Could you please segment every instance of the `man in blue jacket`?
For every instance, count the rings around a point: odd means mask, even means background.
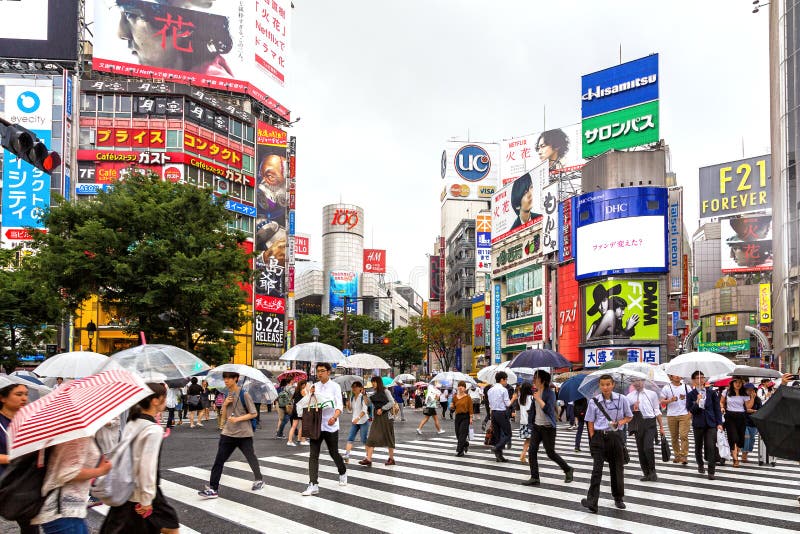
[[[706,387],[704,374],[698,370],[693,373],[691,377],[695,388],[688,393],[686,401],[687,410],[692,416],[692,422],[695,445],[695,452],[698,469],[698,473],[705,474],[703,449],[705,448],[705,458],[708,463],[708,480],[715,480],[717,430],[722,430],[722,417],[719,397],[713,389]]]

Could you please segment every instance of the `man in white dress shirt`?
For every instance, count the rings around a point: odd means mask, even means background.
[[[633,414],[640,413],[642,420],[635,434],[635,438],[640,466],[644,475],[639,481],[657,481],[654,446],[657,428],[657,424],[661,435],[665,434],[664,430],[660,405],[659,395],[653,391],[645,389],[643,380],[635,380],[633,384],[634,390],[627,395]]]
[[[503,450],[507,444],[511,443],[511,427],[508,409],[517,397],[516,393],[510,398],[506,387],[507,383],[507,373],[500,371],[495,374],[496,384],[488,390],[487,396],[491,415],[492,427],[496,441],[493,450],[497,462],[505,462],[509,461],[503,455]]]
[[[339,477],[339,485],[343,486],[347,485],[346,465],[339,452],[338,445],[339,418],[343,411],[342,393],[339,385],[330,379],[332,368],[329,363],[318,363],[316,367],[316,373],[319,380],[311,388],[311,395],[316,395],[320,401],[326,401],[332,398],[332,403],[326,402],[322,410],[322,417],[321,430],[319,439],[310,439],[309,474],[310,482],[308,487],[301,495],[306,496],[314,495],[319,493],[318,475],[319,467],[319,457],[322,443],[325,442],[330,455],[338,469]]]
[[[690,389],[682,380],[680,376],[670,375],[670,384],[665,385],[662,389],[662,397],[667,409],[667,422],[670,433],[674,455],[673,463],[679,463],[686,465],[688,461],[689,442],[688,437],[692,421],[692,417],[686,409],[686,399]]]

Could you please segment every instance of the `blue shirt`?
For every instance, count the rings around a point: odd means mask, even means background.
[[[404,387],[401,385],[395,385],[392,389],[392,394],[396,402],[402,404],[403,400]]]
[[[0,414],[0,426],[3,426],[0,429],[0,454],[8,454],[8,446],[7,433],[9,429],[11,422],[4,414]],[[0,465],[0,474],[2,474],[6,467],[6,465]]]
[[[612,391],[611,399],[605,400],[602,394],[589,401],[585,418],[585,422],[594,422],[594,429],[598,431],[611,429],[609,421],[603,413],[597,406],[594,399],[600,403],[612,421],[618,421],[627,417],[633,417],[628,398]]]

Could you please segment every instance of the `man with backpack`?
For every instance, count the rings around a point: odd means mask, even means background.
[[[239,448],[247,460],[253,472],[254,480],[252,487],[253,491],[262,489],[264,485],[258,460],[255,454],[253,445],[254,425],[252,420],[256,418],[257,413],[252,398],[238,386],[239,373],[223,372],[223,379],[228,390],[228,395],[223,403],[221,420],[223,424],[218,446],[218,451],[211,472],[209,485],[203,490],[197,493],[204,498],[218,498],[219,483],[224,465],[235,449]]]
[[[291,380],[285,377],[281,382],[278,389],[279,391],[277,400],[278,406],[278,424],[275,437],[277,439],[284,439],[284,428],[291,420],[291,414],[292,408],[291,403],[293,392],[294,391],[289,385]]]

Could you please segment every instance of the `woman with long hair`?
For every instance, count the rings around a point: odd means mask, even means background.
[[[519,392],[519,408],[520,415],[519,419],[520,423],[519,434],[520,439],[523,440],[522,450],[520,456],[521,463],[527,463],[526,457],[530,443],[531,431],[528,422],[528,413],[532,406],[533,400],[533,390],[532,385],[528,382],[523,382],[520,387]]]
[[[422,414],[423,414],[423,418],[416,430],[418,435],[422,435],[422,429],[431,417],[433,417],[433,422],[438,434],[444,433],[444,431],[441,427],[438,417],[437,407],[441,393],[436,387],[430,384],[427,389],[425,396]]]
[[[301,379],[297,384],[292,399],[292,413],[291,417],[292,423],[287,439],[287,446],[296,446],[296,444],[293,440],[293,437],[296,431],[300,442],[302,445],[309,445],[308,441],[302,436],[300,427],[302,423],[301,418],[298,413],[296,406],[299,401],[306,395],[308,383],[306,379]]]
[[[762,402],[757,393],[755,384],[747,383],[744,388],[749,400],[745,403],[746,413],[745,438],[741,461],[747,463],[749,453],[753,452],[758,430],[751,416],[756,413],[762,406]]]
[[[128,421],[123,432],[123,441],[133,437],[131,442],[134,472],[134,490],[127,503],[110,508],[101,528],[101,534],[122,534],[131,532],[152,533],[179,533],[179,523],[177,513],[165,498],[159,486],[159,467],[164,431],[156,421],[156,416],[165,408],[167,387],[163,384],[147,383],[153,394],[143,399],[130,409]]]
[[[368,467],[372,465],[372,457],[375,447],[387,447],[389,455],[386,465],[395,465],[394,455],[395,441],[395,436],[393,422],[389,417],[389,413],[395,402],[391,394],[385,388],[380,376],[372,376],[371,382],[375,392],[370,400],[374,408],[373,422],[370,428],[366,444],[366,457],[358,463]]]
[[[209,408],[211,403],[209,386],[207,381],[203,380],[201,383],[202,392],[201,397],[201,411],[199,417],[199,422],[206,421],[210,420]]]
[[[352,423],[348,437],[343,458],[345,462],[349,462],[351,452],[356,436],[360,435],[361,442],[366,446],[369,429],[369,400],[364,390],[363,384],[359,381],[355,381],[351,386],[351,394],[348,400],[347,405],[352,413]]]
[[[746,416],[747,404],[752,408],[753,402],[748,395],[744,387],[744,380],[740,377],[734,377],[731,381],[729,386],[723,393],[721,405],[725,420],[725,427],[732,456],[733,462],[733,467],[739,467],[739,453],[744,446],[746,425]]]
[[[27,386],[20,384],[12,384],[0,389],[0,476],[10,461],[8,455],[8,431],[11,421],[19,410],[27,404],[28,400],[28,390]],[[28,521],[18,521],[19,528],[21,534],[37,534],[39,530],[38,526],[31,526]]]
[[[473,423],[473,400],[467,392],[466,381],[460,381],[457,386],[457,390],[453,397],[452,405],[455,416],[454,426],[457,439],[457,447],[456,456],[462,457],[468,452],[469,442],[469,428]]]

